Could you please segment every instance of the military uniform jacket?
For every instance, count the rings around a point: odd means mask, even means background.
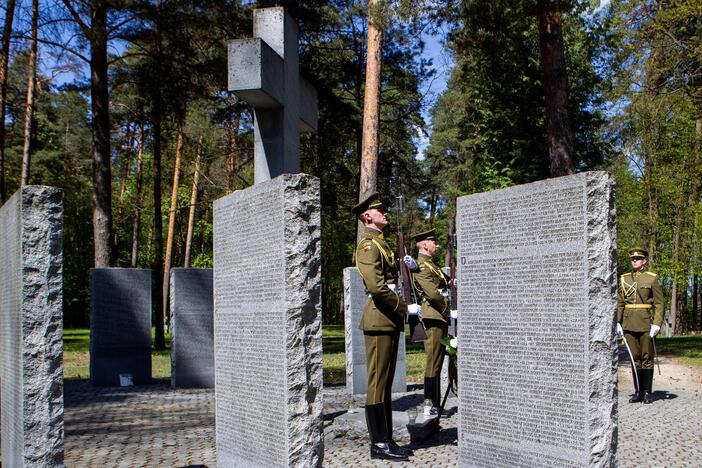
[[[404,329],[404,320],[407,314],[407,305],[395,291],[398,287],[394,286],[394,291],[390,285],[397,285],[397,270],[398,266],[393,252],[385,240],[382,233],[373,229],[366,228],[362,239],[357,246],[355,257],[356,265],[364,283],[369,299],[364,309],[360,328],[365,331],[395,331]]]
[[[652,324],[661,327],[664,317],[664,296],[655,273],[647,271],[622,274],[619,280],[618,304],[617,313],[617,321],[621,324],[623,329],[636,332],[648,332]]]
[[[431,257],[423,254],[419,254],[417,263],[419,267],[419,271],[412,274],[413,282],[416,289],[422,297],[422,317],[426,319],[440,320],[448,323],[450,314],[450,303],[447,296],[442,294],[442,291],[448,292],[449,285],[444,274],[433,262]]]

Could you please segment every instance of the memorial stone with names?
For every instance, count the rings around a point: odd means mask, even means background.
[[[367,393],[367,379],[364,338],[363,332],[359,327],[365,305],[368,300],[361,277],[356,267],[344,268],[343,274],[344,288],[344,306],[346,373],[346,392],[352,395]],[[405,334],[401,333],[395,374],[392,387],[393,392],[407,392],[406,375],[406,355]]]
[[[62,276],[63,271],[62,226],[62,197],[60,189],[43,186],[22,186],[0,209],[0,324],[1,438],[2,465],[9,467],[55,467],[64,465],[63,379]]]
[[[228,46],[228,88],[254,108],[254,183],[260,183],[284,173],[300,173],[299,146],[299,131],[313,131],[317,129],[317,94],[315,88],[299,74],[298,28],[294,19],[280,6],[253,10],[254,38],[231,40]]]
[[[459,348],[459,466],[616,466],[617,428],[616,351],[614,344],[614,314],[616,303],[615,209],[612,177],[604,172],[590,172],[458,198],[457,212],[459,276],[459,344],[469,343]]]
[[[322,350],[319,179],[303,174],[285,174],[274,179],[231,194],[216,201],[214,205],[214,301],[216,436],[217,466],[222,467],[249,466],[321,466],[323,457],[322,404]]]
[[[213,284],[212,269],[180,268],[171,268],[170,296],[172,341],[171,350],[171,384],[173,388],[214,388],[214,378]]]
[[[151,315],[152,311],[151,290],[151,269],[119,268],[97,268],[90,270],[91,300],[90,331],[90,379],[94,386],[118,386],[123,382],[119,375],[130,376],[134,385],[151,383]]]

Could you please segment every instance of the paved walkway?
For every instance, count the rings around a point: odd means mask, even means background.
[[[68,467],[215,467],[214,429],[214,395],[212,390],[172,391],[165,380],[148,386],[128,388],[93,388],[87,381],[71,380],[65,382],[65,460]],[[620,365],[620,389],[619,454],[620,466],[699,467],[702,463],[702,373],[662,358],[660,377],[657,371],[654,381],[656,402],[651,405],[631,404],[627,402],[631,381],[626,365]],[[341,387],[325,388],[325,467],[351,467],[387,466],[387,463],[370,463],[367,440],[339,431],[334,418],[346,410],[347,400]],[[415,452],[410,463],[399,463],[392,466],[455,467],[457,452],[457,415],[442,421],[442,432],[424,443],[410,445]],[[419,388],[407,394],[396,395],[395,410],[403,410],[422,401]]]

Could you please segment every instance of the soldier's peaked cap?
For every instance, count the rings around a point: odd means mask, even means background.
[[[646,250],[636,247],[638,248],[633,248],[629,250],[630,257],[641,257],[648,258],[648,253]]]
[[[357,215],[357,216],[369,209],[374,208],[379,210],[383,210],[387,211],[387,207],[381,201],[377,192],[373,192],[366,197],[364,199],[351,209],[351,212]]]
[[[425,240],[437,240],[435,234],[435,229],[432,229],[425,231],[413,234],[412,238],[415,242],[419,242]]]

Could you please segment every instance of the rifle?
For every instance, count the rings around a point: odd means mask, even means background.
[[[453,226],[453,232],[448,234],[448,242],[449,246],[448,250],[449,256],[450,278],[450,310],[458,310],[457,298],[458,300],[456,283],[457,267],[456,257],[457,237],[455,231],[455,226]],[[451,319],[451,331],[453,336],[457,336],[457,319]]]
[[[401,216],[404,212],[404,197],[401,195],[396,197],[397,215],[397,242],[400,278],[400,294],[406,304],[416,303],[414,291],[411,280],[408,266],[404,263],[403,259],[406,254],[404,241],[404,237],[401,220]],[[427,337],[424,325],[419,317],[415,315],[408,315],[408,320],[410,331],[411,341],[424,341]]]

